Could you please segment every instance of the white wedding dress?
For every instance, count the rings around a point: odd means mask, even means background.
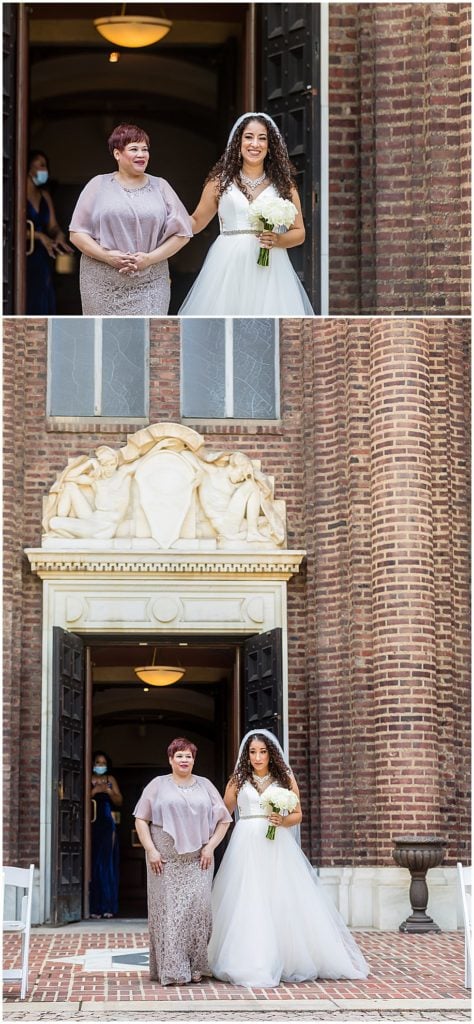
[[[213,929],[208,951],[209,963],[215,977],[239,985],[274,988],[282,981],[297,982],[315,979],[362,979],[369,973],[368,965],[337,910],[324,892],[310,864],[297,843],[290,828],[277,827],[275,840],[266,839],[268,820],[263,817],[258,792],[246,781],[238,795],[239,819],[214,882],[212,894]]]
[[[209,250],[200,273],[179,311],[179,315],[194,316],[314,316],[311,303],[292,266],[286,249],[275,248],[270,250],[270,263],[268,267],[257,266],[259,244],[249,218],[251,203],[233,182],[220,199],[218,210],[221,233]],[[260,195],[278,196],[277,190],[270,184]]]

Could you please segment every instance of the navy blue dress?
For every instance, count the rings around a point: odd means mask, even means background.
[[[119,855],[119,846],[115,822],[112,815],[113,806],[110,797],[105,793],[99,793],[93,798],[96,802],[96,819],[92,825],[92,854],[89,914],[99,915],[110,914],[116,915],[118,911]]]
[[[56,303],[53,285],[53,271],[54,261],[48,254],[46,249],[40,240],[35,239],[34,250],[27,258],[27,314],[36,315],[51,315],[56,313]],[[27,218],[33,222],[35,230],[47,234],[50,220],[50,211],[46,199],[41,195],[39,211],[27,200]]]

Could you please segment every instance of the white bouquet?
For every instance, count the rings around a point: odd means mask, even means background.
[[[250,204],[250,216],[252,227],[256,227],[260,230],[272,231],[281,227],[288,229],[294,222],[298,212],[293,202],[279,197],[265,197],[263,194]],[[257,265],[269,267],[269,248],[260,247]]]
[[[293,791],[280,787],[271,786],[261,795],[260,802],[263,810],[267,813],[273,812],[280,814],[284,811],[290,813],[295,810],[299,802],[297,795]],[[266,838],[275,839],[276,829],[276,825],[270,824],[266,834]]]

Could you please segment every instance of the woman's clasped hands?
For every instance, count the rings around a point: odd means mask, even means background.
[[[58,254],[65,253],[71,254],[73,250],[65,241],[62,237],[57,237],[54,239],[50,237],[44,232],[35,231],[35,239],[41,242],[50,257],[54,259]]]
[[[147,269],[153,264],[153,260],[150,254],[141,252],[131,253],[130,252],[124,253],[117,250],[108,250],[108,263],[122,274],[130,276]]]

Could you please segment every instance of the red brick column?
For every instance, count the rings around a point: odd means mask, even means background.
[[[470,744],[470,646],[469,571],[470,549],[469,514],[469,435],[470,425],[468,385],[469,379],[469,354],[466,342],[466,323],[458,320],[430,321],[429,334],[431,361],[431,438],[435,595],[437,702],[440,733],[439,767],[441,816],[450,836],[450,857],[470,861],[469,844],[470,822],[469,816]]]
[[[376,797],[374,813],[377,817],[379,856],[389,857],[393,835],[400,832],[438,830],[441,825],[439,813],[439,757],[436,691],[431,450],[430,437],[430,336],[426,321],[374,320],[371,325],[370,425],[371,429],[372,579],[374,698]]]
[[[469,149],[469,5],[464,3],[412,3],[331,4],[330,16],[330,140],[329,144],[330,210],[330,313],[335,315],[412,313],[468,314],[470,298],[469,263],[469,198],[470,178]]]
[[[312,857],[321,864],[375,863],[377,854],[377,837],[373,814],[375,779],[373,758],[370,491],[370,439],[368,425],[369,321],[330,320],[313,322],[313,346],[305,346],[305,379],[314,381],[305,396],[305,448],[307,516],[305,545],[307,552],[308,633],[307,638],[310,691],[310,726],[309,741],[312,789]]]
[[[344,678],[347,674],[346,554],[347,510],[344,485],[344,376],[342,359],[337,355],[345,325],[337,320],[313,321],[313,342],[305,348],[305,378],[308,383],[304,396],[304,431],[306,486],[306,532],[304,543],[307,553],[307,636],[309,687],[309,720],[308,741],[311,781],[311,856],[315,862],[324,864],[334,857],[344,861],[349,853],[342,847],[352,836],[352,809],[349,786],[351,753],[350,704]]]

